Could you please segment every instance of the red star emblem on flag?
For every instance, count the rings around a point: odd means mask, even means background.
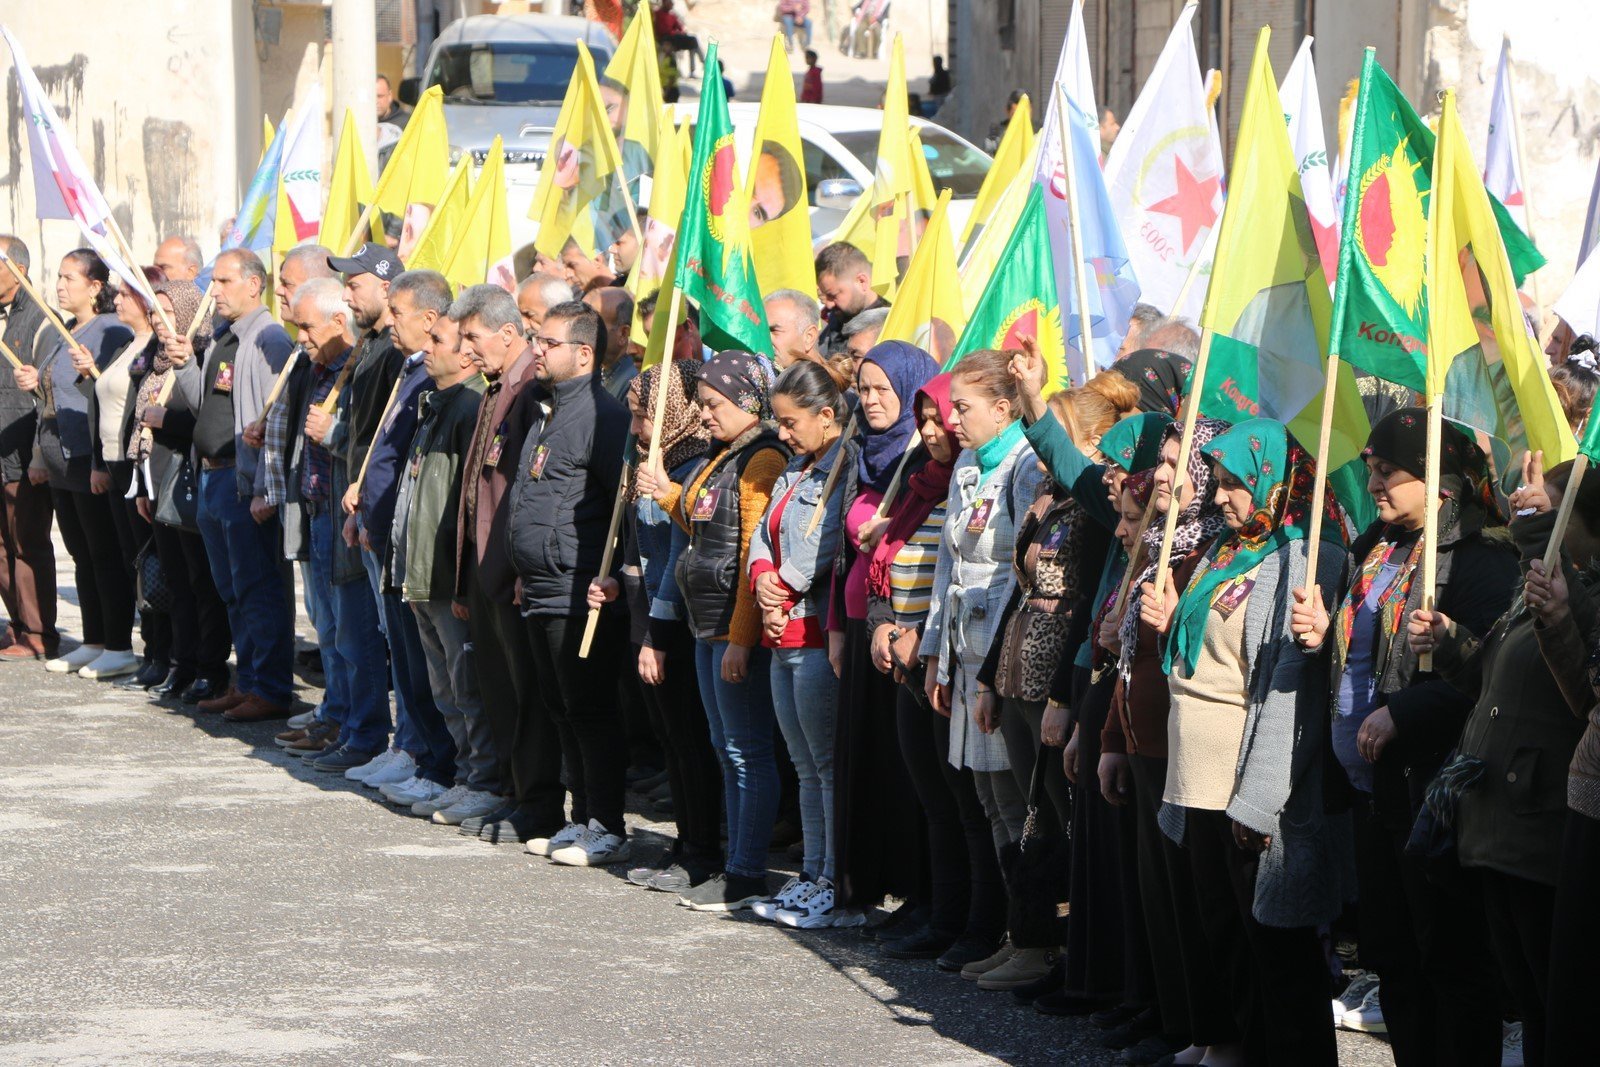
[[[1220,187],[1220,180],[1216,175],[1203,179],[1196,179],[1181,156],[1174,156],[1175,170],[1175,190],[1171,195],[1148,206],[1149,211],[1167,214],[1179,219],[1181,224],[1181,243],[1185,253],[1189,250],[1198,234],[1215,223],[1218,213],[1213,204]]]

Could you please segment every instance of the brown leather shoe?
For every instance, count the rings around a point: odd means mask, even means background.
[[[211,713],[226,711],[242,703],[247,699],[247,695],[230,686],[221,696],[201,701],[196,705],[200,711]]]
[[[26,661],[43,660],[49,657],[40,638],[30,635],[24,635],[0,651],[0,661]]]
[[[338,730],[337,724],[315,719],[306,732],[306,736],[283,747],[286,753],[302,757],[319,754],[336,746]]]
[[[273,741],[281,747],[287,747],[291,744],[301,740],[308,736],[308,731],[303,729],[290,729],[276,734]]]
[[[251,723],[287,718],[294,713],[292,707],[275,704],[256,694],[251,694],[242,702],[223,712],[223,718],[232,722]]]

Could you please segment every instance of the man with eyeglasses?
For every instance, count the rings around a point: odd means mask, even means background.
[[[585,630],[588,584],[598,577],[623,464],[630,415],[626,407],[604,390],[597,371],[605,360],[607,336],[599,315],[584,303],[571,302],[551,308],[533,345],[537,411],[523,443],[510,495],[509,542],[511,561],[521,582],[520,606],[534,655],[539,704],[523,714],[547,716],[559,733],[572,805],[572,821],[553,837],[529,842],[529,850],[564,865],[597,866],[623,861],[630,852],[623,817],[627,748],[615,688],[625,636],[621,609],[604,609],[586,662],[579,653]]]

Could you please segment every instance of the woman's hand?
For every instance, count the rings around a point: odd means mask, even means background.
[[[141,496],[136,498],[135,502],[138,513],[147,523],[154,521],[153,514],[153,510],[150,498],[145,496]]]
[[[762,611],[763,635],[775,645],[780,642],[784,631],[787,627],[789,615],[781,609]]]
[[[1068,714],[1066,709],[1054,703],[1047,702],[1043,714],[1041,725],[1041,743],[1051,747],[1062,747],[1068,738],[1066,729]]]
[[[1171,570],[1162,575],[1162,591],[1158,594],[1154,583],[1148,582],[1141,587],[1140,615],[1142,621],[1158,633],[1163,634],[1167,632],[1177,605],[1178,599]]]
[[[1125,806],[1128,802],[1131,785],[1131,773],[1126,755],[1115,753],[1103,753],[1100,759],[1098,773],[1102,795],[1108,803],[1118,806]]]
[[[754,592],[758,604],[764,612],[772,612],[783,608],[788,603],[790,592],[774,570],[769,570],[763,572],[755,581]]]
[[[1075,725],[1063,753],[1063,767],[1064,773],[1068,780],[1075,785],[1079,782],[1081,750],[1079,742],[1079,728]]]
[[[616,579],[609,577],[592,579],[587,589],[587,607],[592,610],[598,610],[608,603],[616,599],[620,592],[620,586]]]
[[[1419,656],[1433,652],[1441,639],[1447,635],[1453,625],[1450,619],[1441,612],[1419,609],[1412,612],[1407,629],[1408,642],[1413,653]]]
[[[937,682],[939,656],[925,658],[926,679],[925,684],[925,693],[935,712],[949,719],[951,714],[948,685]]]
[[[639,493],[659,502],[663,501],[670,490],[671,483],[658,461],[654,464],[642,463],[638,466],[635,476]]]
[[[1357,742],[1358,753],[1370,763],[1377,763],[1383,751],[1396,735],[1397,731],[1391,714],[1387,706],[1380,706],[1369,714],[1358,731]]]
[[[1522,464],[1522,479],[1518,487],[1509,497],[1509,505],[1515,514],[1534,513],[1552,510],[1552,505],[1545,483],[1544,474],[1543,451],[1525,451]]]
[[[98,369],[92,356],[84,346],[75,344],[71,350],[71,360],[73,368],[81,378],[89,377],[95,373]]]
[[[895,664],[894,669],[897,681],[902,681],[904,677],[900,664],[915,664],[918,660],[922,636],[920,626],[902,629],[899,638],[892,644],[891,651]]]
[[[662,684],[665,680],[666,655],[664,651],[645,646],[640,649],[638,660],[638,671],[641,681],[648,685],[657,686]]]
[[[1025,414],[1030,422],[1042,417],[1046,410],[1043,393],[1046,384],[1047,366],[1036,338],[1024,335],[1020,339],[1023,351],[1012,356],[1010,370],[1013,378],[1017,383],[1022,406]]]
[[[860,525],[857,532],[856,541],[858,549],[863,553],[869,553],[875,549],[890,521],[888,517],[875,514]]]
[[[108,493],[112,487],[111,477],[108,471],[92,471],[90,477],[90,485],[91,493],[98,495]]]
[[[1320,587],[1313,586],[1308,597],[1306,589],[1298,588],[1292,590],[1293,603],[1291,607],[1291,629],[1300,645],[1307,650],[1320,650],[1330,625],[1330,617],[1324,605]]]
[[[1532,562],[1525,578],[1524,593],[1527,605],[1545,627],[1557,626],[1569,616],[1568,588],[1564,576],[1559,566],[1549,574],[1545,572],[1543,559],[1537,559]]]
[[[1096,640],[1099,646],[1114,655],[1119,655],[1121,651],[1120,630],[1123,616],[1121,611],[1112,609],[1102,621]]]
[[[842,677],[842,672],[845,637],[843,631],[829,631],[827,635],[827,651],[829,663],[837,679]]]
[[[37,390],[39,385],[39,374],[37,368],[30,365],[24,365],[20,367],[13,368],[13,376],[18,389],[24,392],[33,392]]]
[[[992,734],[999,726],[999,711],[993,690],[981,687],[976,693],[972,713],[975,724],[983,734]]]
[[[891,654],[891,637],[895,629],[892,623],[879,624],[872,634],[870,655],[873,666],[882,673],[889,674],[894,666]]]
[[[748,647],[729,642],[721,661],[721,677],[723,681],[732,684],[742,684],[746,681],[751,649]]]
[[[1262,834],[1234,820],[1232,826],[1235,845],[1241,850],[1258,854],[1263,852],[1270,847],[1271,836]]]
[[[37,486],[47,485],[49,477],[47,469],[41,466],[30,466],[28,470],[28,477],[31,484]]]

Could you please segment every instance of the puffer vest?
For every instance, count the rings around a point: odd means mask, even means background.
[[[699,461],[682,485],[693,485],[709,463],[718,465],[692,495],[685,491],[677,506],[690,531],[689,545],[680,553],[674,573],[683,596],[690,629],[697,639],[706,640],[729,633],[740,578],[740,559],[748,547],[742,543],[740,515],[740,483],[745,465],[760,451],[769,447],[788,455],[773,431],[765,430],[731,456],[725,453]]]

